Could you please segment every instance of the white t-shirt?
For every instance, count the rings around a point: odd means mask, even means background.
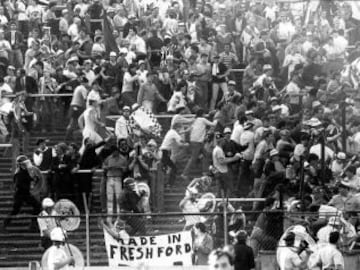
[[[90,106],[89,103],[90,100],[94,100],[98,102],[101,100],[101,97],[99,92],[94,90],[91,90],[88,95],[87,98],[87,102],[86,107],[88,108]]]
[[[279,258],[279,264],[280,270],[296,270],[300,269],[299,266],[301,265],[302,261],[299,256],[292,248],[287,247],[282,249],[281,255]]]
[[[166,134],[161,145],[160,150],[167,150],[171,152],[172,151],[180,144],[182,143],[182,139],[180,135],[173,129],[170,129]]]
[[[316,144],[311,147],[309,153],[311,153],[316,154],[319,158],[320,159],[322,158],[321,151],[321,144]],[[325,146],[325,151],[324,149],[325,156],[325,160],[328,160],[333,158],[334,156],[334,151],[329,148],[330,147]]]
[[[185,107],[186,105],[185,97],[181,91],[175,91],[171,97],[168,103],[168,112],[176,112],[177,108]]]
[[[254,157],[255,146],[254,145],[254,132],[247,130],[246,130],[241,134],[240,139],[240,143],[242,146],[249,145],[245,151],[243,153],[243,157],[245,160],[252,161]]]
[[[322,265],[322,269],[335,269],[336,264],[337,265],[342,265],[342,269],[344,269],[344,260],[343,256],[339,250],[337,249],[335,245],[331,244],[327,244],[318,250],[317,250],[315,254],[314,263]]]
[[[193,142],[200,142],[200,143],[204,142],[206,134],[206,130],[207,126],[213,126],[214,124],[208,120],[202,117],[197,117],[199,118],[196,118],[192,125],[190,135],[190,141]]]
[[[212,152],[213,166],[221,173],[227,173],[228,171],[228,169],[227,164],[225,164],[221,163],[221,160],[226,159],[225,154],[223,150],[220,146],[216,145]]]
[[[66,248],[63,246],[57,247],[53,245],[49,249],[47,266],[48,268],[48,270],[55,270],[55,264],[58,263],[59,263],[67,259],[68,258],[67,254],[64,249]],[[67,266],[65,266],[60,269],[65,270],[69,269],[69,267]]]
[[[134,90],[133,84],[136,79],[134,76],[130,76],[132,75],[128,72],[125,72],[123,80],[122,93],[135,91]]]
[[[244,130],[243,125],[240,124],[238,120],[234,123],[234,124],[232,133],[230,139],[239,145],[240,145],[240,137]]]

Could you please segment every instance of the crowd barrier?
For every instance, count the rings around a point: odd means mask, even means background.
[[[72,216],[67,220],[76,219],[80,219],[80,226],[73,231],[68,231],[68,238],[70,243],[78,247],[84,256],[87,266],[91,266],[92,262],[96,261],[98,265],[107,265],[108,258],[107,257],[108,253],[104,252],[105,248],[111,246],[106,240],[105,231],[112,230],[118,234],[119,230],[114,227],[109,226],[108,221],[118,227],[127,231],[129,239],[137,239],[140,235],[144,241],[150,241],[145,239],[156,239],[165,235],[167,237],[178,234],[192,229],[186,225],[186,220],[202,222],[206,225],[207,230],[213,239],[214,249],[233,243],[233,238],[227,239],[229,231],[243,229],[247,231],[249,236],[248,244],[254,249],[258,249],[256,260],[258,270],[278,270],[275,253],[278,246],[278,241],[287,228],[283,227],[285,218],[309,216],[309,213],[290,213],[282,211],[269,211],[265,212],[261,211],[224,211],[228,208],[220,207],[216,208],[214,212],[190,213],[173,212],[167,213],[124,213],[111,215],[92,213],[91,214],[85,206],[85,213],[77,216]],[[359,252],[356,251],[342,250],[345,259],[346,269],[360,269],[360,261]],[[268,224],[261,235],[255,233],[254,225],[255,221],[260,214],[265,214],[267,219]],[[25,226],[33,216],[29,215],[20,215],[13,218],[15,219],[14,226]],[[8,248],[11,249],[12,245],[16,245],[16,240],[12,239],[10,240],[4,240],[4,244],[10,242]],[[245,208],[246,204],[235,202]],[[23,235],[22,241],[29,241]],[[258,246],[254,245],[254,240],[257,241]],[[0,223],[3,218],[5,216],[0,216]],[[60,219],[66,220],[66,215]],[[34,236],[28,236],[33,240]],[[183,243],[179,239],[179,245]]]

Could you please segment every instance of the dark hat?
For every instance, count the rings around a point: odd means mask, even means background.
[[[41,143],[45,143],[49,142],[49,140],[44,138],[39,138],[36,143],[37,146],[41,144]]]
[[[295,233],[291,232],[289,232],[284,239],[285,242],[291,242],[295,240]]]
[[[135,180],[132,178],[129,177],[125,179],[124,182],[124,186],[129,186],[133,184],[135,184]]]

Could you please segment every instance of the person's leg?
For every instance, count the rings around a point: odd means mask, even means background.
[[[214,110],[217,102],[219,88],[219,84],[217,83],[213,83],[212,86],[212,93],[210,105],[210,109],[211,111]]]
[[[202,143],[196,142],[191,142],[190,145],[191,154],[190,158],[187,163],[182,174],[183,176],[187,177],[189,174],[190,170],[192,166],[196,161],[198,158],[203,146]]]
[[[107,221],[108,225],[111,225],[112,223],[112,216],[109,216],[113,214],[113,202],[114,192],[115,190],[113,178],[109,177],[107,180],[106,185],[107,207],[107,215],[108,213]]]
[[[33,196],[29,193],[25,198],[26,203],[32,207],[33,209],[32,214],[33,216],[37,216],[40,213],[41,209],[41,203]],[[33,230],[35,230],[37,227],[37,221],[35,217],[31,218],[30,228]]]
[[[14,199],[13,206],[12,210],[8,217],[4,219],[4,223],[3,225],[5,228],[9,225],[11,221],[11,217],[17,215],[20,211],[21,207],[23,203],[24,194],[20,194],[16,192],[14,195]]]
[[[224,83],[220,83],[219,86],[221,88],[223,96],[227,94],[228,92],[228,87],[226,82],[222,82]]]
[[[100,197],[101,211],[104,213],[108,212],[107,211],[107,179],[106,175],[103,175],[100,182]]]
[[[120,198],[120,194],[122,190],[122,182],[121,177],[118,177],[114,182],[114,187],[116,202],[115,201],[116,211],[118,215],[120,212],[120,208],[117,202],[118,202]]]

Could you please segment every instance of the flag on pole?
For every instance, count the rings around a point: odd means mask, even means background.
[[[103,29],[104,41],[107,54],[108,54],[112,51],[119,53],[119,50],[114,37],[112,33],[113,32],[112,27],[107,17],[107,15],[106,11],[104,11],[102,16],[103,22]]]

